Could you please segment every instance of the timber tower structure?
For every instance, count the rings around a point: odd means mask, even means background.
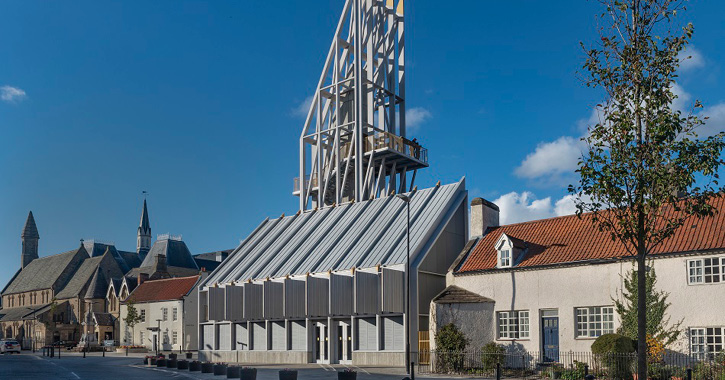
[[[346,0],[341,18],[338,23],[300,138],[300,176],[295,179],[293,193],[299,197],[300,211],[306,211],[356,201],[363,201],[397,192],[405,192],[413,188],[417,170],[428,166],[427,151],[414,140],[407,139],[405,117],[405,80],[404,7],[403,0]]]

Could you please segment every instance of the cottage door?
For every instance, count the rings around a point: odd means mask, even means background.
[[[559,337],[558,316],[542,316],[542,342],[543,362],[557,362],[559,359]]]

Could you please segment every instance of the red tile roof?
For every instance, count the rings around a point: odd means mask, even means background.
[[[146,281],[136,287],[126,300],[126,302],[134,302],[132,303],[172,300],[178,300],[190,292],[197,283],[199,276],[171,278],[167,279],[153,280]]]
[[[516,263],[515,267],[529,267],[578,262],[590,260],[622,258],[629,255],[624,246],[618,241],[613,241],[608,233],[599,231],[593,223],[591,214],[585,214],[580,218],[574,215],[514,224],[490,228],[485,236],[481,238],[457,269],[455,273],[461,273],[493,269],[497,266],[497,253],[494,246],[503,233],[511,237],[525,241],[528,246],[528,250],[524,257]],[[656,247],[651,253],[654,254],[705,251],[725,248],[725,197],[718,197],[711,202],[718,211],[714,216],[702,219],[692,218],[669,238]]]

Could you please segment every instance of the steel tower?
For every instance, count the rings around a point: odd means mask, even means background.
[[[315,90],[300,139],[300,177],[295,179],[293,194],[300,196],[300,210],[304,211],[354,201],[361,201],[398,192],[404,192],[413,187],[417,169],[427,167],[427,151],[415,141],[406,139],[405,116],[405,78],[404,11],[403,0],[346,0],[319,82]]]

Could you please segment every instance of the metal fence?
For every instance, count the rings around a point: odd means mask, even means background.
[[[543,353],[526,351],[498,353],[479,350],[468,350],[463,352],[441,351],[421,351],[419,356],[428,358],[428,363],[418,365],[418,373],[435,373],[469,375],[494,378],[543,379],[584,380],[588,374],[598,379],[637,380],[636,371],[636,354],[595,354],[588,352],[575,352]],[[648,365],[648,379],[657,380],[725,380],[725,355],[721,354],[703,359],[698,359],[688,355],[672,352],[650,361]]]

